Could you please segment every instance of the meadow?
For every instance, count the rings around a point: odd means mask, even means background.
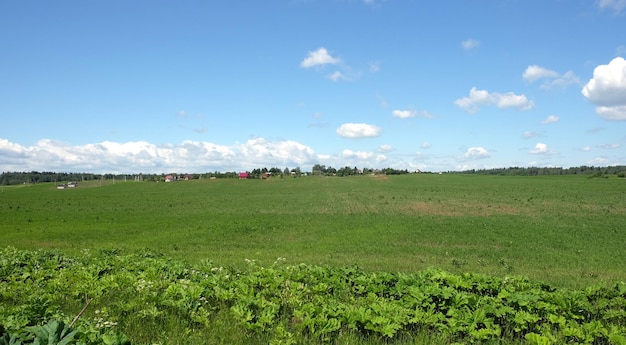
[[[208,179],[167,183],[110,181],[82,183],[76,188],[59,190],[52,184],[3,187],[0,192],[0,274],[0,314],[10,330],[53,319],[72,320],[88,300],[92,303],[83,316],[83,340],[107,334],[110,344],[121,344],[119,335],[106,333],[110,330],[122,331],[136,343],[261,343],[286,344],[323,342],[365,344],[393,341],[399,344],[467,342],[548,344],[562,342],[625,344],[626,316],[626,180],[618,177],[559,176],[533,177],[415,174],[395,176],[311,177],[260,180]]]
[[[360,176],[347,178],[315,177],[256,180],[198,180],[167,183],[114,182],[83,184],[74,189],[58,190],[51,184],[3,188],[0,194],[0,244],[21,248],[54,248],[77,254],[82,249],[117,249],[128,251],[147,248],[173,257],[193,261],[209,259],[224,265],[243,265],[246,258],[268,264],[280,257],[291,263],[325,264],[345,266],[355,264],[370,271],[410,272],[431,267],[443,268],[452,272],[474,272],[501,276],[515,274],[561,286],[580,287],[599,282],[626,280],[626,230],[626,180],[615,178],[589,178],[585,176],[531,177],[414,174],[399,176]]]

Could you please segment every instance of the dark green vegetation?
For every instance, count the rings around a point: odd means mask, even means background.
[[[394,309],[413,283],[452,288],[444,297],[429,297],[438,308],[450,308],[449,298],[469,297],[472,301],[456,307],[449,317],[461,323],[493,299],[516,310],[509,315],[487,314],[488,321],[474,330],[487,334],[485,339],[495,339],[495,330],[513,342],[540,336],[542,340],[586,342],[590,333],[601,344],[624,325],[624,293],[619,281],[626,281],[626,180],[616,177],[562,176],[528,177],[461,175],[409,175],[396,176],[312,177],[261,180],[209,179],[168,183],[138,182],[79,183],[79,188],[59,190],[52,183],[1,188],[0,197],[0,244],[21,249],[59,249],[63,254],[51,254],[76,263],[75,269],[85,277],[62,278],[78,290],[59,292],[55,286],[42,301],[47,319],[59,313],[68,323],[84,305],[85,298],[93,299],[84,320],[92,320],[96,310],[109,309],[109,316],[134,342],[147,343],[150,335],[158,334],[171,343],[204,343],[193,339],[218,332],[224,339],[215,343],[266,342],[273,339],[287,344],[290,336],[314,342],[326,336],[321,332],[301,325],[306,316],[340,320],[340,326],[328,324],[329,337],[343,343],[364,343],[389,338],[389,334],[370,328],[383,319],[354,323],[341,318],[338,311],[309,310],[295,317],[296,308],[275,295],[285,294],[286,284],[303,284],[310,293],[300,303],[325,308],[315,299],[325,296],[336,305],[375,306],[368,293],[352,295],[335,281],[349,279],[347,270],[355,264],[364,289],[375,289],[397,321],[388,321],[396,341],[446,343],[472,336],[468,325],[459,331],[439,325],[440,318],[429,323],[411,323],[411,313]],[[243,301],[228,298],[213,301],[207,312],[212,316],[201,322],[193,314],[200,307],[191,305],[179,325],[176,321],[183,307],[167,307],[166,290],[186,279],[202,287],[201,291],[182,289],[191,296],[210,298],[209,280],[180,273],[186,270],[207,271],[207,259],[212,261],[210,268],[226,267],[229,275],[248,277],[237,284],[252,283],[252,287],[237,287],[236,299],[246,288],[267,300]],[[56,273],[40,273],[9,280],[1,278],[3,313],[32,304],[18,297],[7,297],[12,285],[33,281],[33,291],[44,291]],[[132,309],[124,311],[114,305],[134,305],[128,289],[151,273],[150,279],[164,284],[152,296],[163,301],[146,302],[149,310]],[[575,298],[559,302],[551,293],[576,296],[596,310],[611,303],[615,315],[588,311],[582,319],[565,306]],[[162,277],[132,265],[145,266],[139,253],[161,253],[172,260],[159,258],[153,265],[176,272]],[[232,308],[240,304],[252,310],[252,322],[278,308],[271,322],[282,327],[260,330],[246,324],[247,310]],[[522,310],[500,295],[504,290],[530,299]],[[1,260],[22,260],[5,256],[45,256],[45,252],[32,253],[6,249]],[[296,267],[308,276],[323,275],[318,282],[302,281],[291,273]],[[527,327],[518,331],[507,316],[522,318],[529,312]],[[564,309],[537,310],[539,302],[561,305]],[[476,286],[485,280],[493,291],[484,295]],[[262,272],[274,272],[275,282],[255,282],[255,278],[269,280]],[[129,325],[139,323],[147,328],[147,335],[135,330]],[[581,333],[566,333],[569,326],[585,328]],[[106,284],[110,280],[127,282],[115,288]],[[287,259],[280,267],[272,266],[278,257]],[[101,254],[83,257],[83,248]],[[250,268],[245,259],[256,260],[257,265]],[[178,333],[187,334],[185,340],[175,340]],[[433,266],[451,273],[434,270],[421,271]],[[530,281],[505,276],[528,276]],[[447,316],[449,309],[436,309]],[[418,339],[409,336],[415,329]]]
[[[222,344],[315,344],[326,342],[352,344],[399,343],[517,343],[525,341],[530,344],[572,343],[583,344],[626,344],[626,283],[619,283],[605,287],[592,287],[581,290],[556,289],[521,278],[498,278],[470,274],[456,275],[433,269],[411,274],[367,273],[355,267],[336,268],[306,265],[287,265],[280,259],[265,269],[251,260],[244,271],[217,266],[206,260],[194,265],[166,259],[145,250],[135,255],[120,255],[115,251],[100,251],[97,256],[85,250],[79,258],[43,251],[19,251],[9,247],[1,251],[0,268],[0,319],[7,331],[0,344],[29,343],[34,333],[48,344],[125,344],[127,333],[134,343]],[[74,331],[64,326],[71,318],[68,313],[78,314],[82,304],[91,307],[78,318]],[[39,328],[27,325],[50,319],[54,320]]]

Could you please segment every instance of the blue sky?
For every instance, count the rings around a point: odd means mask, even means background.
[[[383,0],[203,1],[4,1],[0,6],[0,171],[65,171],[107,173],[144,173],[240,171],[263,167],[310,169],[314,165],[441,171],[519,166],[626,165],[626,0],[497,0],[417,1]]]

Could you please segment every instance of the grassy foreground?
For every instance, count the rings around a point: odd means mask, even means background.
[[[117,249],[130,252],[145,248],[194,263],[207,258],[222,265],[243,266],[246,259],[253,259],[266,266],[280,257],[291,263],[324,264],[346,266],[355,264],[368,271],[409,272],[435,267],[458,273],[471,272],[498,276],[521,275],[558,286],[581,287],[600,282],[626,281],[626,179],[612,178],[602,179],[579,176],[521,177],[465,175],[404,175],[385,177],[317,178],[313,177],[260,180],[199,180],[169,183],[122,182],[79,186],[75,189],[57,190],[50,184],[3,188],[0,197],[0,243],[24,249],[53,248],[76,254],[83,249]]]
[[[80,257],[67,256],[54,251],[20,251],[10,247],[0,251],[0,344],[97,345],[162,344],[377,344],[519,344],[626,344],[626,283],[590,287],[581,290],[559,289],[518,277],[499,279],[488,276],[471,274],[456,275],[440,270],[431,269],[410,274],[368,273],[356,267],[338,267],[285,264],[283,259],[263,268],[251,260],[245,270],[221,267],[207,261],[193,265],[165,258],[146,250],[133,255],[121,255],[115,251],[83,252]]]

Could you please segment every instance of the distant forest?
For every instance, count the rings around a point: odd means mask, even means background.
[[[611,166],[605,167],[583,166],[566,168],[554,167],[545,168],[533,167],[513,167],[505,168],[485,169],[475,170],[475,169],[456,172],[453,173],[466,174],[496,175],[517,176],[534,176],[557,175],[588,175],[596,177],[612,175],[616,175],[619,177],[626,177],[626,166]]]
[[[165,181],[166,175],[173,175],[175,180],[213,178],[239,178],[239,172],[211,172],[200,174],[109,174],[77,173],[47,172],[30,171],[32,172],[3,172],[0,176],[0,185],[9,185],[47,183],[53,182],[58,183],[101,180],[138,181]],[[607,177],[612,174],[622,178],[626,177],[626,166],[613,166],[605,167],[581,166],[579,167],[564,168],[554,167],[547,168],[529,167],[516,167],[489,169],[476,169],[461,171],[454,171],[444,172],[448,174],[470,174],[491,175],[524,176],[571,175],[587,175],[591,177]],[[320,165],[314,165],[312,172],[302,172],[299,167],[294,169],[266,168],[258,168],[248,171],[250,178],[260,178],[264,176],[283,177],[287,176],[298,177],[305,175],[346,176],[371,174],[392,175],[408,174],[410,171],[390,168],[380,169],[365,168],[361,169],[346,167],[337,169]]]

